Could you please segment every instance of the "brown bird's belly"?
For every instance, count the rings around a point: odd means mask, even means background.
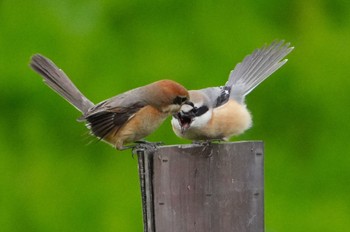
[[[127,121],[125,125],[118,130],[117,132],[113,132],[109,135],[105,137],[105,140],[113,145],[118,149],[122,149],[125,144],[134,142],[139,140],[147,136],[157,129],[163,122],[167,118],[168,114],[161,112],[155,108],[151,106],[145,106],[136,113],[131,119]]]

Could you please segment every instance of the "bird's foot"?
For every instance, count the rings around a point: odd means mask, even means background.
[[[134,142],[135,144],[132,149],[132,157],[140,151],[146,151],[150,153],[156,152],[154,151],[160,146],[164,144],[163,142],[150,142],[143,140],[140,141],[136,141]]]
[[[208,140],[192,141],[192,144],[198,145],[203,147],[202,152],[206,154],[207,154],[208,157],[211,157],[213,155],[213,151],[210,148],[213,143],[218,143],[224,141],[221,139],[206,139]]]
[[[206,140],[202,140],[192,141],[192,144],[204,146],[208,146],[212,144],[213,143],[219,143],[225,140],[219,139],[208,139]]]
[[[151,145],[158,147],[159,146],[164,145],[164,143],[160,141],[161,142],[151,142],[143,140],[141,140],[133,142],[138,145],[142,145],[146,144]]]

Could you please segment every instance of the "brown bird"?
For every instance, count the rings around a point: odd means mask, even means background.
[[[167,117],[179,111],[182,105],[186,102],[192,105],[188,101],[189,95],[186,89],[178,83],[171,80],[162,80],[140,87],[133,89],[113,97],[95,105],[81,93],[64,72],[60,69],[49,59],[39,54],[37,54],[31,57],[30,67],[43,77],[45,83],[51,88],[84,114],[77,120],[85,121],[92,134],[121,150],[135,147],[133,146],[124,146],[130,143],[136,142],[155,131]]]

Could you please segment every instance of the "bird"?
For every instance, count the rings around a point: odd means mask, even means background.
[[[145,137],[157,129],[167,117],[179,111],[182,105],[189,100],[189,95],[187,89],[180,84],[174,81],[166,79],[157,81],[125,92],[103,101],[97,104],[95,104],[85,97],[62,70],[58,67],[51,60],[40,54],[36,54],[31,57],[30,63],[30,67],[35,71],[42,76],[44,83],[50,87],[82,113],[82,115],[77,121],[85,122],[91,134],[115,147],[118,150],[123,150],[135,147]],[[131,142],[133,145],[128,146]]]
[[[288,60],[283,58],[295,48],[290,46],[290,43],[286,43],[282,40],[272,42],[271,44],[255,50],[244,58],[242,62],[237,64],[234,69],[230,72],[228,80],[224,86],[212,87],[196,90],[188,90],[191,104],[183,104],[179,112],[173,114],[171,122],[173,131],[178,137],[194,141],[227,141],[232,137],[243,133],[252,126],[252,117],[245,103],[245,97],[255,88],[273,73],[286,63]]]

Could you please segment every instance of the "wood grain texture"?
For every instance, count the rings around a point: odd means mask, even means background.
[[[212,144],[207,146],[203,145],[164,146],[147,155],[153,164],[149,172],[152,188],[151,198],[148,198],[152,203],[146,207],[151,215],[154,225],[151,231],[162,232],[230,232],[234,231],[241,232],[249,231],[260,232],[264,231],[263,187],[263,142],[237,142],[233,143]]]

